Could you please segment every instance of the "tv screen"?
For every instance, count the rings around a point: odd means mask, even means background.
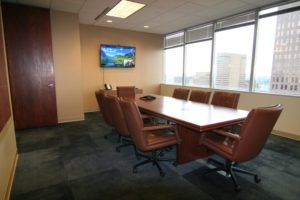
[[[130,68],[135,67],[135,60],[136,48],[134,47],[125,46],[109,45],[101,45],[100,48],[100,59],[101,67],[112,68]]]

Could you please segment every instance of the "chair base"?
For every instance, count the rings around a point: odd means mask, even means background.
[[[109,137],[117,134],[115,130],[114,129],[110,129],[112,130],[108,133],[104,135],[104,139],[106,139],[106,141]]]
[[[121,137],[122,144],[117,146],[116,149],[117,152],[120,152],[120,149],[124,147],[131,146],[133,147],[137,160],[140,160],[140,158],[135,145],[132,141],[133,140],[123,137]]]
[[[137,168],[142,165],[149,163],[151,163],[157,167],[160,176],[163,177],[165,176],[165,172],[164,172],[159,164],[159,162],[164,161],[175,161],[175,159],[165,158],[161,158],[164,152],[164,150],[159,150],[161,151],[153,151],[151,152],[151,156],[146,155],[142,154],[137,154],[141,157],[143,157],[147,159],[143,161],[134,165],[133,168],[133,173],[137,173]]]
[[[241,187],[238,182],[236,176],[234,172],[241,173],[254,176],[254,181],[258,184],[261,180],[259,176],[255,173],[249,171],[236,167],[237,163],[233,162],[229,160],[226,160],[225,164],[213,159],[209,158],[208,161],[208,163],[212,164],[217,167],[207,170],[206,174],[211,173],[217,171],[225,171],[227,176],[231,178],[234,184],[234,188],[236,192],[237,192],[241,191]]]

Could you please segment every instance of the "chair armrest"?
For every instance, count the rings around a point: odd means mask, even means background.
[[[157,125],[153,126],[147,126],[142,128],[142,131],[148,131],[159,130],[163,129],[174,128],[174,126],[172,125]]]
[[[219,129],[211,131],[218,134],[228,137],[229,137],[236,140],[240,140],[240,136],[239,135],[228,132],[221,129]]]

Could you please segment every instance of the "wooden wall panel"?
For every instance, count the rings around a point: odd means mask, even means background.
[[[4,48],[3,34],[2,25],[2,17],[0,16],[1,17],[0,26],[0,133],[9,118],[11,114],[10,107],[9,98],[9,94],[6,73],[5,59]]]

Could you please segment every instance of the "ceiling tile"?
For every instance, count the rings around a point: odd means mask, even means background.
[[[176,11],[172,11],[164,13],[160,15],[159,15],[156,17],[150,20],[151,21],[163,24],[166,23],[172,22],[177,20],[179,18],[184,16],[184,14],[175,12]]]
[[[95,15],[91,15],[91,13],[87,13],[81,12],[79,15],[79,19],[80,23],[87,24],[94,24],[95,22],[94,18],[96,17],[93,17],[97,15],[97,13],[93,14]]]
[[[51,9],[61,11],[69,12],[74,13],[78,13],[81,8],[84,4],[85,0],[51,0]]]
[[[204,6],[202,6],[198,4],[192,3],[186,3],[184,4],[179,6],[173,10],[171,11],[176,12],[186,15],[193,15],[202,14],[200,13],[206,9],[206,7]]]
[[[252,8],[253,6],[244,2],[243,2],[236,0],[228,0],[228,1],[217,4],[211,7],[209,7],[205,10],[201,12],[201,15],[211,20],[213,20],[228,16],[239,12],[242,10],[249,10],[246,8]]]
[[[143,3],[148,5],[157,0],[138,0],[134,2],[136,2]]]
[[[226,0],[191,0],[190,2],[198,4],[204,6],[210,7],[223,2]]]
[[[79,13],[83,12],[87,13],[92,11],[93,12],[98,12],[98,14],[102,12],[104,9],[108,7],[111,8],[119,2],[119,0],[87,0],[86,1],[80,10]]]
[[[169,10],[177,7],[185,3],[186,2],[188,1],[186,0],[157,0],[150,4],[153,6],[164,10]]]
[[[268,5],[277,3],[281,1],[282,0],[241,0],[241,1],[254,5],[259,7],[265,5],[265,6]]]
[[[121,18],[112,17],[108,16],[104,16],[99,19],[100,20],[95,21],[94,25],[106,26],[113,27],[120,23],[120,21],[121,23],[123,19]],[[107,22],[107,20],[111,20],[113,22],[109,23]]]
[[[135,24],[146,23],[150,20],[164,13],[160,10],[154,7],[154,8],[149,6],[148,8],[148,6],[139,12],[135,13],[122,21],[122,23],[128,24],[129,23]]]
[[[111,8],[117,4],[120,0],[2,0],[2,2],[13,2],[43,7],[66,12],[78,13],[79,17],[80,23],[85,24],[95,25],[142,31],[144,32],[159,33],[168,33],[221,18],[259,7],[285,1],[286,0],[132,0],[147,4],[143,9],[125,19],[113,18],[104,15],[98,21],[93,20],[107,7]],[[111,19],[113,23],[107,23],[106,19]],[[149,25],[150,29],[144,29],[144,25]]]

